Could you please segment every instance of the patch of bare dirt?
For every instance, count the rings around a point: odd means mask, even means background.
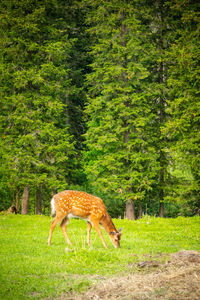
[[[112,300],[116,299],[129,300],[153,300],[200,300],[200,252],[183,250],[169,256],[169,260],[164,263],[158,260],[146,260],[127,267],[134,267],[140,270],[131,275],[124,277],[119,276],[109,279],[102,280],[100,283],[94,285],[85,293],[78,295],[66,295],[58,299],[61,300],[105,300],[107,299]]]

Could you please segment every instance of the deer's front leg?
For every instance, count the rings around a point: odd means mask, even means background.
[[[94,220],[93,218],[92,223],[95,229],[99,235],[103,244],[105,248],[109,248],[108,247],[104,239],[100,228],[99,221],[98,220]]]

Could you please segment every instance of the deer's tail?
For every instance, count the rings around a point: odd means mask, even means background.
[[[56,213],[55,205],[55,201],[54,198],[52,198],[51,203],[51,215],[54,217]]]

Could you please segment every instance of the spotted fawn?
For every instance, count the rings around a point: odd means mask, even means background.
[[[71,218],[78,218],[83,219],[87,221],[87,243],[90,247],[90,234],[92,226],[93,226],[99,235],[105,248],[108,248],[101,231],[100,226],[101,225],[104,227],[110,238],[112,243],[115,248],[119,248],[120,244],[121,232],[121,228],[117,231],[108,212],[102,200],[95,196],[89,194],[85,192],[69,190],[65,190],[53,196],[51,201],[52,215],[56,215],[51,225],[50,232],[48,240],[48,245],[51,245],[52,233],[58,223],[61,222],[61,228],[68,244],[72,245],[66,231],[66,226]]]

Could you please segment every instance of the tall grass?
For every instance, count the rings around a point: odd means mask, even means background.
[[[134,222],[127,220],[113,220],[117,228],[122,227],[123,231],[120,249],[115,249],[112,245],[107,234],[103,230],[103,234],[110,249],[104,249],[100,239],[94,229],[91,233],[91,240],[92,246],[88,247],[86,241],[86,222],[79,220],[71,220],[68,226],[68,234],[73,244],[73,248],[67,245],[58,225],[54,231],[51,248],[47,244],[47,240],[50,228],[51,218],[44,216],[35,216],[5,215],[0,217],[0,299],[41,299],[47,297],[54,298],[63,293],[69,293],[73,291],[79,292],[88,287],[93,281],[105,276],[112,276],[120,272],[129,273],[129,264],[137,260],[141,259],[144,254],[170,253],[178,251],[181,249],[196,250],[200,251],[200,217],[186,218],[180,217],[176,219],[165,219],[150,217],[145,217],[140,220]]]

